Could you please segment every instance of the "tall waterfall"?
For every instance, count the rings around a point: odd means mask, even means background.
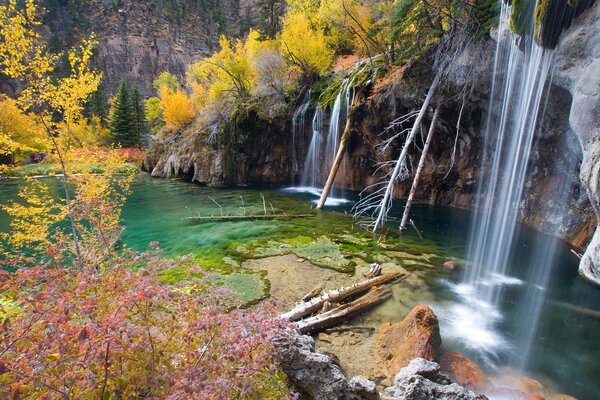
[[[317,186],[319,177],[322,172],[321,169],[322,164],[321,161],[322,135],[323,125],[323,110],[321,106],[317,104],[312,121],[312,136],[306,156],[301,182],[302,186],[313,187]]]
[[[482,165],[477,195],[478,199],[469,237],[468,254],[469,265],[461,284],[454,288],[463,301],[452,309],[449,318],[456,327],[453,331],[452,336],[480,354],[482,358],[492,364],[500,357],[504,359],[513,358],[512,365],[524,367],[535,328],[535,319],[540,312],[546,284],[553,259],[553,240],[536,244],[539,253],[528,267],[530,281],[525,282],[507,274],[511,251],[516,251],[514,242],[521,199],[523,192],[529,156],[544,106],[544,89],[553,65],[553,52],[537,46],[533,39],[533,21],[531,21],[529,34],[517,37],[510,31],[509,22],[511,7],[503,2],[501,12],[488,117],[486,126]],[[520,332],[509,332],[499,329],[504,318],[500,310],[504,292],[512,285],[523,285],[523,298],[514,314],[524,316],[533,313],[523,325],[527,327]]]
[[[293,171],[299,171],[299,157],[302,157],[304,153],[304,136],[306,121],[306,114],[310,107],[311,103],[311,97],[312,93],[310,89],[309,89],[306,94],[301,105],[294,112],[292,119],[292,151]]]

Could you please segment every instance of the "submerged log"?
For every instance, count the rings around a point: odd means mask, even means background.
[[[334,326],[350,317],[374,306],[388,299],[392,294],[390,288],[383,286],[371,288],[368,293],[361,297],[324,313],[296,322],[296,326],[302,334],[312,333]]]
[[[286,214],[270,214],[266,215],[230,215],[208,216],[190,216],[183,219],[198,222],[204,222],[242,220],[261,220],[284,219],[290,219],[312,217],[314,214],[294,214],[290,215]]]
[[[321,310],[325,302],[334,304],[347,298],[365,292],[375,286],[390,282],[399,278],[404,275],[398,272],[393,272],[371,278],[349,286],[329,291],[318,297],[314,298],[310,301],[301,303],[297,305],[290,311],[280,315],[280,317],[289,321],[297,321],[305,317],[315,313]]]

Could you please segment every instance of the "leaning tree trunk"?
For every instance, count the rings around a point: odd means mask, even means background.
[[[352,125],[357,108],[358,97],[358,92],[355,91],[352,99],[343,133],[341,137],[336,157],[331,169],[316,209],[322,209],[324,206],[329,194],[344,156],[347,142],[350,136]]]
[[[410,210],[418,185],[419,179],[425,163],[430,145],[435,129],[435,125],[436,125],[440,107],[438,105],[435,110],[434,113],[429,130],[424,147],[423,148],[419,163],[417,168],[415,174],[411,188],[405,207],[400,226],[400,231],[404,230],[407,222]]]
[[[373,232],[375,232],[379,226],[381,226],[387,214],[389,204],[392,194],[395,181],[407,156],[409,147],[412,143],[427,109],[440,82],[441,78],[441,73],[438,72],[435,77],[428,91],[427,95],[410,132],[405,142],[401,153],[396,162],[395,167],[389,179],[384,196],[380,204],[378,216],[373,227]]]

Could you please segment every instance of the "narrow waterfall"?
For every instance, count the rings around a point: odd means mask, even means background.
[[[533,38],[533,18],[529,26],[529,34],[517,37],[511,31],[509,25],[511,7],[502,2],[491,94],[485,134],[484,152],[477,196],[478,200],[470,232],[467,256],[469,264],[461,284],[455,287],[456,292],[463,302],[455,306],[448,319],[457,326],[452,335],[454,339],[461,341],[492,365],[501,357],[505,362],[508,353],[527,352],[532,338],[532,318],[525,324],[526,330],[506,337],[508,332],[499,329],[505,317],[500,311],[503,295],[511,286],[524,285],[524,304],[519,304],[515,314],[540,313],[549,268],[553,260],[552,240],[546,243],[539,243],[540,255],[528,267],[530,283],[508,275],[510,257],[516,246],[514,242],[520,203],[523,192],[528,161],[539,119],[542,114],[544,89],[553,65],[553,52],[537,46]],[[524,366],[525,362],[522,356],[520,361],[511,363]]]
[[[317,104],[312,121],[312,137],[309,146],[304,165],[301,183],[302,186],[307,187],[317,187],[318,181],[322,173],[321,169],[322,165],[321,160],[321,154],[323,130],[323,110],[321,106]]]
[[[335,160],[338,149],[341,134],[343,131],[348,112],[349,104],[350,100],[351,88],[353,81],[351,78],[346,78],[342,83],[340,89],[337,94],[331,113],[329,127],[325,149],[325,161],[324,163],[327,171],[331,168]],[[345,167],[343,163],[338,172],[336,180],[343,180],[345,173]],[[332,194],[332,196],[335,192],[335,189]]]
[[[292,139],[291,143],[292,149],[292,163],[293,171],[299,171],[299,158],[303,157],[305,149],[304,137],[306,122],[306,114],[311,105],[311,90],[309,89],[306,94],[301,105],[294,112],[292,119]]]

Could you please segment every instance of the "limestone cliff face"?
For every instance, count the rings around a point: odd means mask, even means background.
[[[600,22],[600,2],[596,2],[594,6],[574,22],[572,28],[564,35],[557,50],[556,77],[557,84],[570,92],[572,96],[569,118],[569,124],[579,140],[583,154],[583,160],[581,164],[580,176],[583,187],[589,198],[596,215],[600,220]],[[580,263],[580,273],[596,284],[600,284],[600,228],[597,227],[593,237]]]

